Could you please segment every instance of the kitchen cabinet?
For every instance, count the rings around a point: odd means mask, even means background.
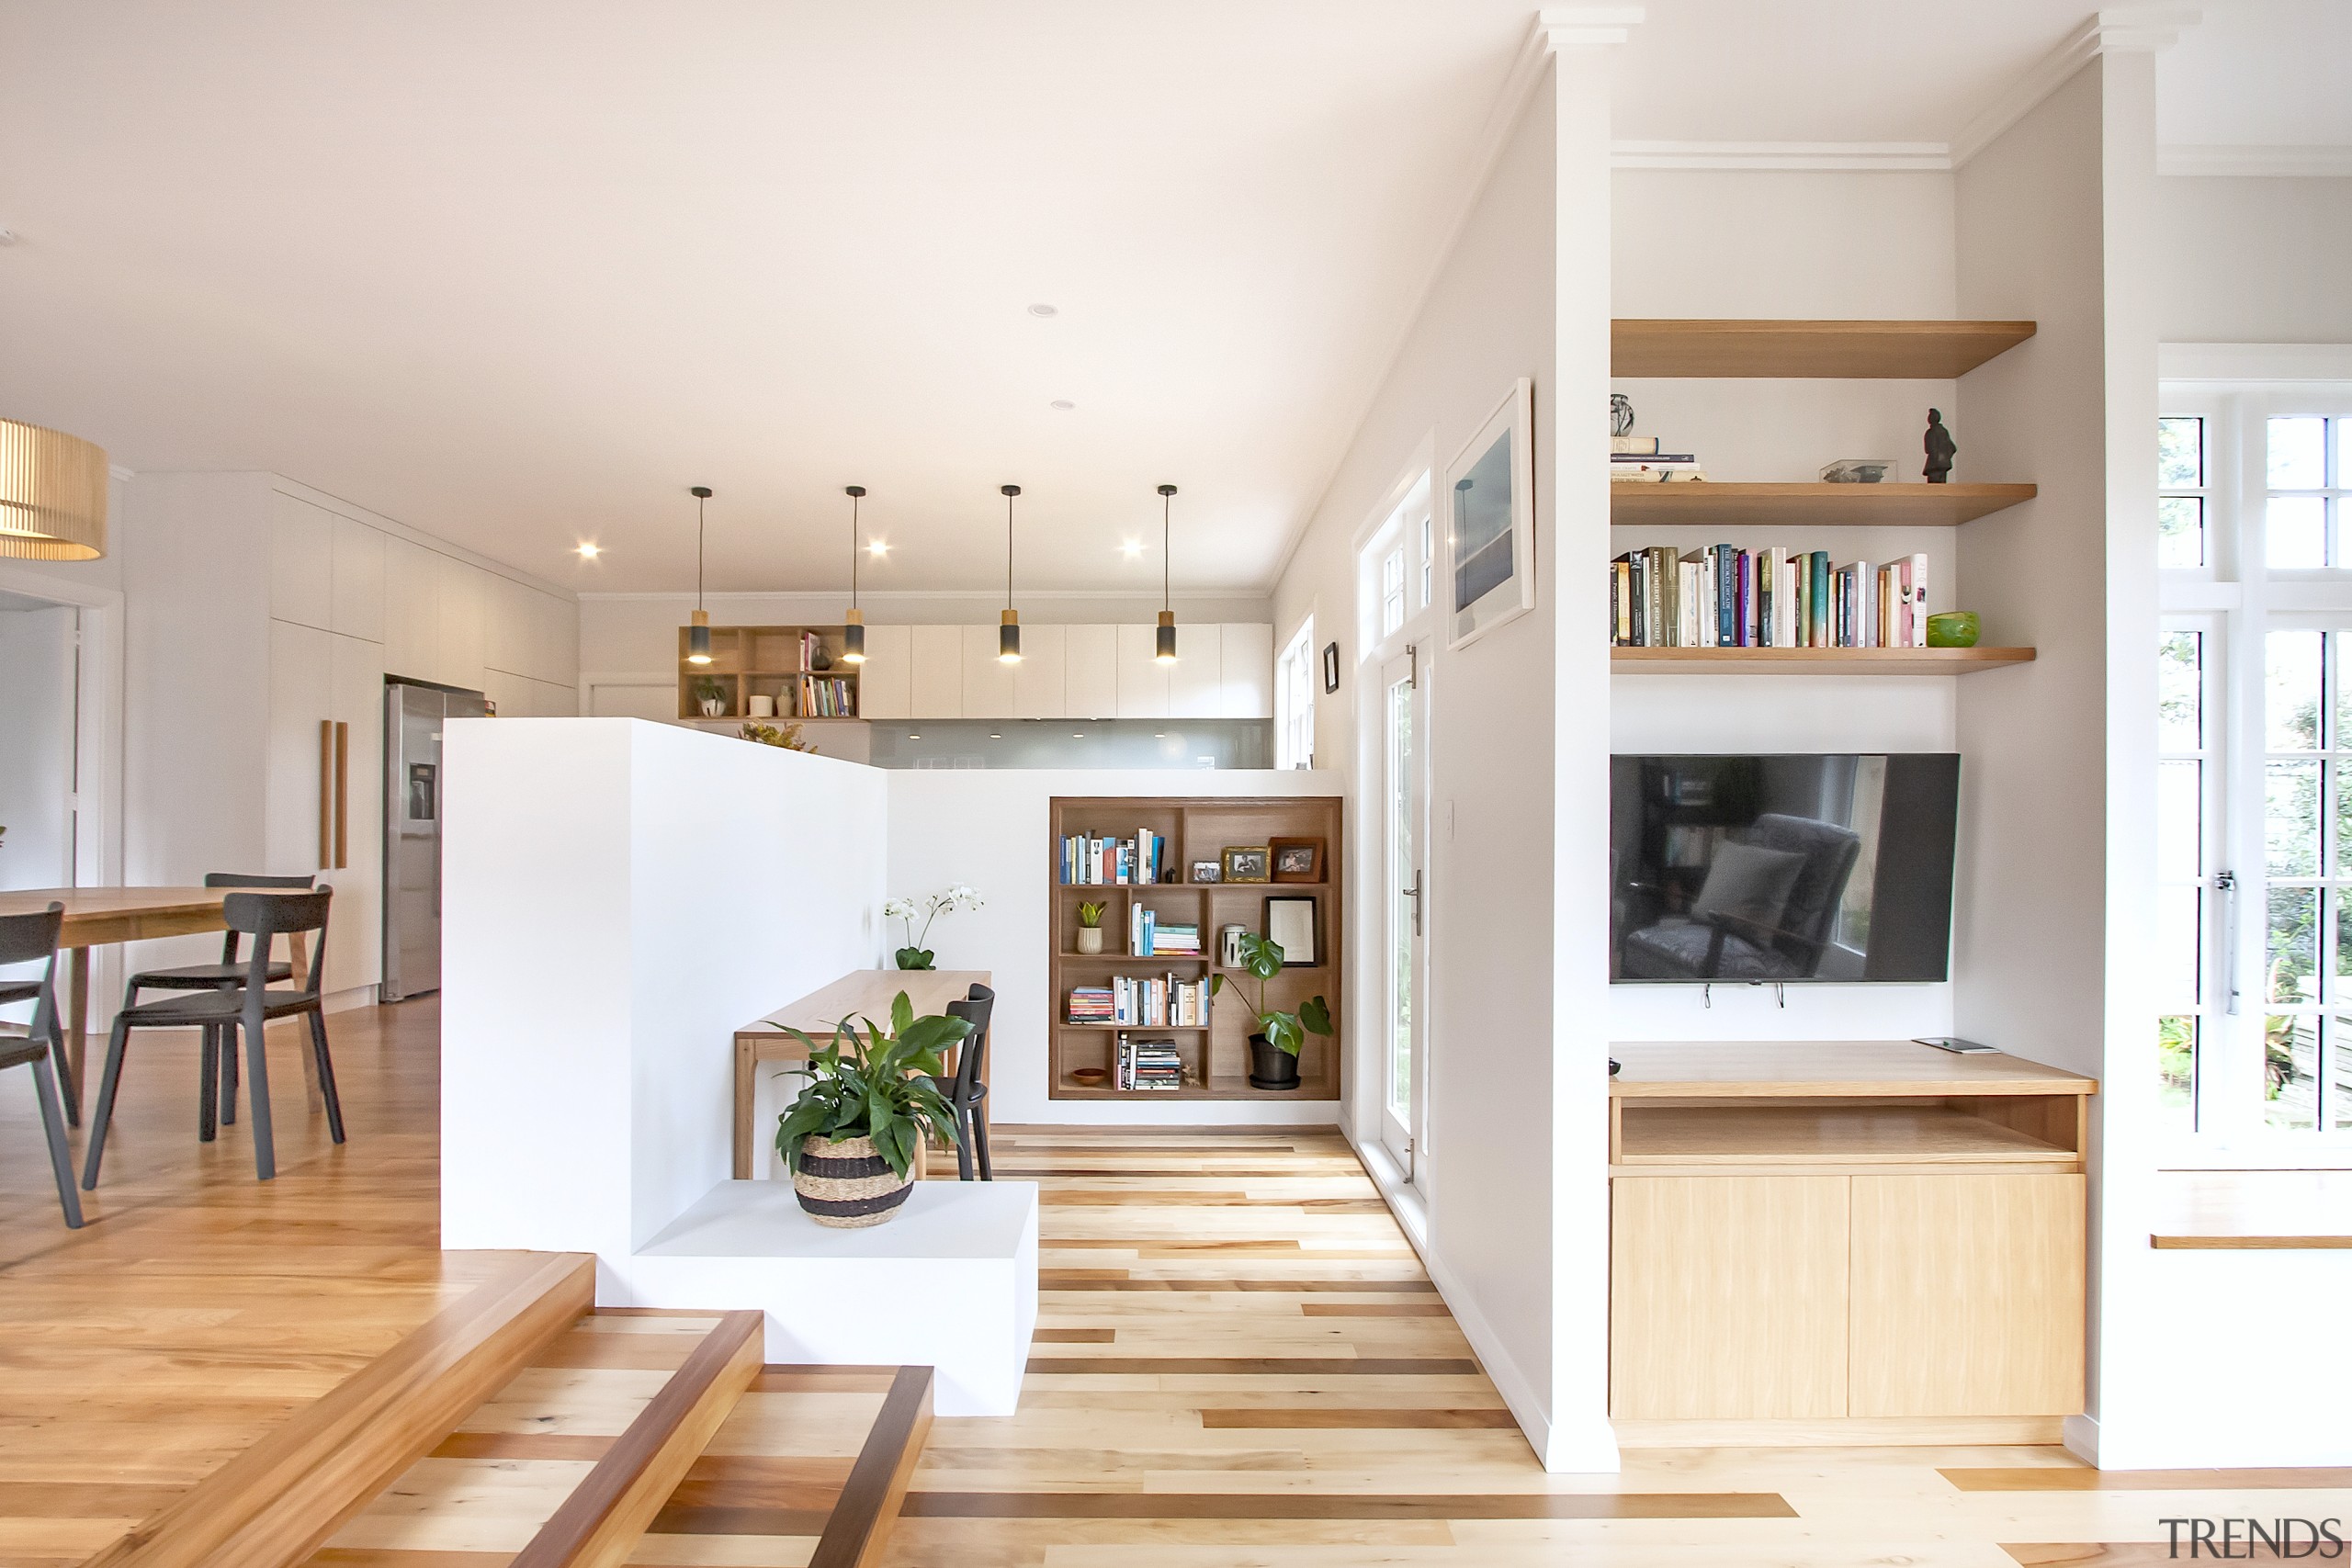
[[[1083,718],[1106,718],[1117,716],[1116,678],[1117,646],[1115,626],[1108,625],[1077,625],[1065,627],[1064,704],[1062,716]]]
[[[1178,627],[1178,660],[1172,665],[1160,667],[1165,671],[1169,687],[1168,716],[1182,718],[1212,718],[1221,716],[1224,709],[1223,627],[1215,624]]]
[[[1218,716],[1239,719],[1272,717],[1273,627],[1265,623],[1231,623],[1218,626],[1221,657],[1221,700]]]
[[[1071,711],[1067,705],[1068,627],[1058,625],[1041,625],[1023,627],[1024,660],[1012,668],[1013,697],[1011,717],[1042,719],[1068,717]]]
[[[905,626],[868,626],[865,633],[866,660],[860,668],[861,717],[894,721],[912,715],[911,670],[911,627]]]
[[[964,641],[960,626],[918,626],[910,628],[910,717],[956,717],[963,715]]]
[[[960,717],[999,719],[1015,716],[1015,666],[1001,662],[999,657],[999,631],[997,626],[962,626],[962,687]]]
[[[1170,667],[1157,662],[1155,625],[1121,624],[1115,627],[1115,716],[1119,718],[1163,718],[1170,716]]]
[[[330,916],[324,983],[330,994],[376,984],[380,976],[381,772],[383,666],[380,644],[273,619],[269,630],[270,660],[267,720],[264,870],[272,874],[311,874],[336,891]]]

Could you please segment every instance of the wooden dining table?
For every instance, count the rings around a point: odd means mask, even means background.
[[[89,953],[92,947],[226,930],[222,903],[232,889],[194,886],[84,887],[0,892],[0,916],[44,912],[53,901],[65,906],[59,945],[69,953],[66,995],[60,1002],[65,1013],[67,1051],[77,1112],[83,1085],[88,1012]]]
[[[966,998],[972,984],[989,985],[991,971],[908,971],[856,970],[736,1030],[733,1149],[733,1178],[751,1180],[757,1149],[754,1104],[759,1064],[806,1060],[808,1050],[786,1028],[797,1029],[822,1043],[846,1018],[852,1032],[864,1036],[861,1021],[870,1020],[878,1027],[888,1029],[895,997],[904,990],[917,1017],[943,1014],[947,1002]],[[959,1052],[952,1046],[945,1055],[945,1071],[953,1074]]]

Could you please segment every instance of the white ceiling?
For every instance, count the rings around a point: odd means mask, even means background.
[[[710,484],[712,589],[829,588],[847,581],[844,482],[869,486],[868,527],[896,547],[869,587],[980,590],[1002,581],[1002,481],[1018,482],[1024,588],[1157,588],[1159,481],[1179,483],[1174,576],[1181,590],[1262,588],[1317,500],[1419,297],[1532,7],[1525,0],[972,0],[408,1],[396,6],[0,0],[0,412],[85,434],[131,469],[268,468],[582,590],[692,586],[692,483]],[[1674,140],[1943,141],[2084,18],[2082,0],[1653,1],[1622,62],[1620,135]],[[2254,59],[2318,69],[2252,13],[2278,7],[2340,39],[2341,0],[2206,0],[2234,55],[2190,69],[2167,62],[2167,141],[2349,141],[2340,50],[2325,93],[2240,136],[2230,101],[2275,99]],[[593,567],[569,554],[585,537],[607,551]],[[2199,106],[2176,137],[2174,96]]]

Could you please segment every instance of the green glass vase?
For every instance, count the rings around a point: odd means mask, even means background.
[[[1927,621],[1927,645],[1931,648],[1971,648],[1977,645],[1981,633],[1979,616],[1975,612],[1954,611],[1930,615]]]

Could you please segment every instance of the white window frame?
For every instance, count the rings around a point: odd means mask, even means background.
[[[1312,769],[1315,764],[1315,709],[1317,679],[1314,615],[1309,614],[1276,660],[1274,690],[1276,768],[1287,770]]]

